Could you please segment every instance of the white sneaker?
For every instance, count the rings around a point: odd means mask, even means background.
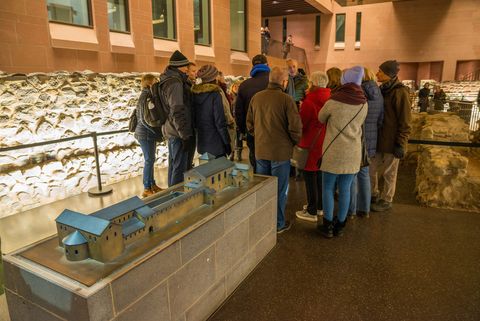
[[[319,216],[323,216],[323,210],[317,210],[317,215]],[[303,207],[303,211],[305,211],[306,213],[308,205],[304,205]]]
[[[302,220],[308,221],[311,222],[317,222],[318,220],[318,219],[317,215],[310,215],[306,210],[296,211],[296,217]]]

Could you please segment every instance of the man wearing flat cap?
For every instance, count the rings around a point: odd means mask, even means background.
[[[192,111],[192,100],[188,76],[189,60],[178,50],[172,54],[169,64],[160,78],[160,82],[163,83],[162,88],[168,110],[168,118],[162,128],[163,135],[168,141],[169,158],[168,159],[168,187],[182,182],[184,173],[189,167],[190,155],[195,148],[195,138],[193,130]]]
[[[406,151],[409,137],[411,130],[411,105],[408,88],[401,83],[398,78],[399,64],[396,60],[389,60],[381,64],[377,73],[378,81],[382,83],[380,88],[384,97],[384,123],[379,133],[377,151],[370,167],[370,172],[372,188],[372,203],[371,210],[378,212],[386,211],[391,208],[396,186],[397,174],[400,159],[404,158]],[[384,185],[381,192],[379,191],[378,180],[382,175],[384,179]]]

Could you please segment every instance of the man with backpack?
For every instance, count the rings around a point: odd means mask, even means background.
[[[168,141],[169,158],[168,159],[168,187],[183,182],[183,173],[190,168],[189,160],[192,149],[195,150],[195,137],[193,133],[192,108],[192,101],[189,81],[188,80],[188,69],[191,62],[178,50],[172,54],[169,64],[160,78],[160,85],[159,91],[161,91],[168,116],[162,128],[162,132],[164,136]]]

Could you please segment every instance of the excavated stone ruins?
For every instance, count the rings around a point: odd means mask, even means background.
[[[84,72],[59,72],[46,74],[40,73],[24,75],[0,74],[0,147],[14,146],[86,134],[94,131],[101,132],[123,129],[127,128],[130,115],[136,104],[140,91],[140,73],[102,74],[86,71]],[[96,185],[95,161],[93,154],[93,142],[91,137],[57,144],[6,152],[0,155],[0,205],[2,209],[0,217],[12,214],[83,192]],[[105,184],[117,182],[141,174],[143,166],[143,156],[131,132],[98,138],[102,178]],[[157,148],[157,165],[165,167],[167,158],[167,149],[164,144]]]
[[[434,207],[472,210],[480,210],[480,176],[478,170],[480,159],[478,155],[478,149],[442,147],[427,145],[409,145],[409,157],[417,160],[416,181],[417,200],[424,205]],[[413,115],[412,130],[412,139],[458,142],[470,142],[469,127],[460,117],[451,113],[442,113],[431,115],[424,113]],[[473,133],[473,137],[480,137],[480,131]]]

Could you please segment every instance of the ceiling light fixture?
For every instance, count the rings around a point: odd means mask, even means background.
[[[273,1],[272,4],[279,4],[279,1]]]
[[[296,10],[293,9],[289,9],[285,10],[285,12],[292,12]]]

